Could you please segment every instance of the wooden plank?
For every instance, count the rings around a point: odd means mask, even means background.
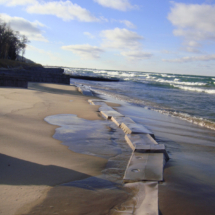
[[[103,106],[99,107],[99,109],[100,113],[102,111],[115,111],[112,107],[108,106]]]
[[[165,160],[168,161],[169,159],[168,153],[166,152],[165,145],[163,144],[159,144],[148,134],[127,134],[126,133],[125,138],[126,141],[133,151],[144,153],[163,153],[165,157]]]
[[[117,205],[113,208],[111,209],[110,214],[119,215],[157,215],[159,214],[158,203],[158,182],[136,182],[134,183],[128,183],[124,185],[125,188],[132,191],[133,197],[132,199],[129,198],[128,200],[119,205]]]
[[[92,104],[93,106],[94,104],[94,102],[104,102],[104,100],[92,99],[88,99],[88,102]]]
[[[128,144],[132,149],[134,151],[135,149],[139,149],[144,145],[158,144],[157,143],[151,136],[152,135],[146,134],[126,134],[125,137],[125,139]]]
[[[96,105],[109,107],[108,106],[105,102],[95,102],[95,101],[91,104]]]
[[[145,127],[142,125],[134,123],[121,123],[120,128],[127,134],[150,134],[153,138],[154,136],[154,134]]]
[[[128,182],[147,181],[163,181],[163,167],[165,162],[164,161],[164,157],[163,153],[145,153],[133,152],[131,157],[128,163],[123,180],[125,181],[123,182]]]
[[[118,112],[114,110],[115,111],[100,111],[103,116],[107,119],[111,119],[112,115],[113,116],[123,117],[123,115]]]
[[[103,101],[105,100],[103,100],[89,99],[88,102],[93,105],[98,105],[102,107],[110,107]]]
[[[121,123],[124,123],[122,122],[127,123],[134,123],[134,122],[131,118],[127,117],[120,117],[115,116],[111,117],[111,119],[116,125],[120,127]]]
[[[135,215],[157,215],[159,214],[158,201],[158,183],[156,182],[145,182],[144,191],[144,198],[142,197],[143,200],[138,202],[136,205]],[[142,183],[144,182],[139,182]],[[139,198],[141,198],[140,196]]]

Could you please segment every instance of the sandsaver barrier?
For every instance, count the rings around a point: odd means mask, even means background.
[[[138,187],[139,191],[138,204],[134,206],[128,207],[121,209],[118,207],[112,209],[112,214],[116,215],[120,214],[151,215],[159,215],[158,202],[158,182],[163,181],[163,170],[165,163],[170,159],[166,151],[164,144],[158,144],[155,139],[153,132],[152,132],[142,125],[136,123],[130,118],[123,115],[115,110],[111,107],[106,104],[104,100],[91,99],[87,101],[92,105],[98,105],[100,106],[99,110],[103,117],[108,120],[112,120],[116,125],[124,131],[125,135],[125,139],[128,144],[132,150],[131,156],[124,174],[123,180],[125,184],[125,187]],[[93,95],[90,89],[82,85],[78,90],[85,95]]]

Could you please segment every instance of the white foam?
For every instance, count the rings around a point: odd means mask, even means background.
[[[175,77],[175,75],[173,75],[161,74],[162,77],[166,77],[171,78]]]
[[[189,91],[193,91],[206,93],[211,94],[215,94],[215,90],[206,89],[193,87],[182,86],[173,84],[172,86],[185,90]]]
[[[210,129],[215,130],[215,123],[209,120],[205,119],[201,117],[192,116],[186,113],[177,112],[177,111],[172,112],[172,111],[161,110],[153,109],[154,110],[158,112],[169,116],[176,117],[189,122],[200,126],[205,127]]]
[[[131,73],[131,74],[122,73],[122,74],[119,75],[121,76],[130,77],[134,77],[136,75]]]
[[[107,70],[107,74],[111,76],[118,76],[119,74],[120,73],[116,71],[112,72],[114,71],[108,72]]]
[[[93,70],[93,73],[100,74],[100,73],[103,74],[108,72],[104,70]]]
[[[154,80],[155,78],[155,77],[148,75],[147,74],[146,79],[149,79]]]
[[[145,74],[138,75],[140,78],[141,76],[144,77],[149,76],[149,74],[147,73]]]
[[[174,81],[179,81],[181,79],[175,78]]]
[[[198,86],[202,86],[206,85],[206,83],[196,82],[181,82],[177,80],[179,79],[169,80],[165,80],[160,78],[154,81],[157,81],[155,82],[166,83],[170,84],[185,85],[189,85],[194,86],[194,85]]]

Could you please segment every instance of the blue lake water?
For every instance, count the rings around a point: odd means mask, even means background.
[[[92,90],[97,93],[111,96],[116,99],[125,101],[137,106],[143,107],[147,109],[151,109],[174,117],[177,117],[195,124],[215,130],[215,77],[174,74],[137,72],[89,69],[65,68],[65,73],[68,74],[83,75],[101,77],[112,77],[119,78],[120,82],[100,82],[71,79],[71,83],[82,83],[91,87]]]

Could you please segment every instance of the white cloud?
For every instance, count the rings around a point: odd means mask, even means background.
[[[131,5],[129,1],[130,0],[94,0],[94,1],[103,6],[106,7],[119,10],[124,11],[128,11],[126,10],[137,8],[137,6],[135,5]]]
[[[121,52],[122,55],[126,57],[130,60],[138,60],[147,59],[153,56],[151,55],[153,54],[137,50],[135,50],[133,51]]]
[[[84,32],[84,35],[87,35],[89,38],[94,39],[95,37],[95,36],[88,32]]]
[[[186,62],[201,61],[206,61],[215,60],[215,54],[211,54],[213,55],[204,55],[192,57],[193,56],[189,57],[185,57],[174,59],[164,59],[161,61],[168,62],[172,62],[181,63]]]
[[[27,7],[27,12],[30,13],[41,14],[54,15],[58,17],[63,19],[64,21],[77,20],[85,22],[92,22],[99,21],[99,19],[92,15],[89,11],[84,8],[83,8],[76,4],[74,4],[70,1],[66,0],[68,1],[53,1],[40,3],[38,2],[35,4],[31,5]]]
[[[99,58],[101,53],[105,51],[104,50],[96,46],[92,46],[88,44],[84,44],[82,45],[76,45],[62,46],[61,48],[64,50],[72,51],[74,53],[84,58],[89,59],[95,58]]]
[[[191,4],[177,3],[173,3],[173,7],[171,8],[171,12],[169,13],[168,18],[170,21],[176,28],[173,32],[174,35],[183,37],[185,39],[185,43],[188,51],[192,51],[196,52],[197,48],[194,49],[192,43],[190,46],[189,43],[200,41],[208,40],[215,41],[215,5],[199,4]],[[199,46],[194,46],[197,47]]]
[[[110,21],[106,18],[102,16],[100,16],[100,21],[107,22],[108,22]]]
[[[184,48],[181,50],[184,50],[188,52],[196,53],[200,53],[199,47],[200,49],[202,45],[198,42],[193,40],[185,40],[184,44],[183,42]]]
[[[125,25],[129,28],[136,28],[136,26],[131,22],[127,20],[120,20],[119,22],[124,24]]]
[[[103,42],[102,46],[108,48],[114,49],[115,50],[119,50],[121,55],[129,59],[130,60],[140,60],[148,58],[149,58],[153,55],[151,53],[147,53],[142,51],[142,44],[141,42],[144,38],[140,35],[139,35],[135,32],[126,29],[114,28],[116,29],[109,30],[105,30],[101,32],[101,36],[103,37]]]
[[[101,32],[101,36],[103,37],[103,46],[106,47],[120,49],[136,49],[141,47],[142,45],[140,41],[143,40],[143,37],[137,34],[136,32],[130,31],[126,29],[114,28],[116,29],[110,30],[105,30]]]
[[[24,5],[33,4],[37,2],[36,0],[0,0],[0,4],[2,4],[11,7],[9,6],[13,6]]]
[[[163,49],[165,50],[161,50],[161,53],[166,54],[172,54],[172,51],[167,50]]]
[[[5,22],[10,26],[12,30],[17,31],[19,31],[21,35],[22,34],[27,36],[29,40],[34,40],[47,42],[48,41],[42,34],[42,32],[40,28],[38,27],[43,27],[45,26],[41,23],[37,21],[33,22],[31,22],[23,18],[19,17],[12,17],[6,14],[0,14],[1,19]]]

